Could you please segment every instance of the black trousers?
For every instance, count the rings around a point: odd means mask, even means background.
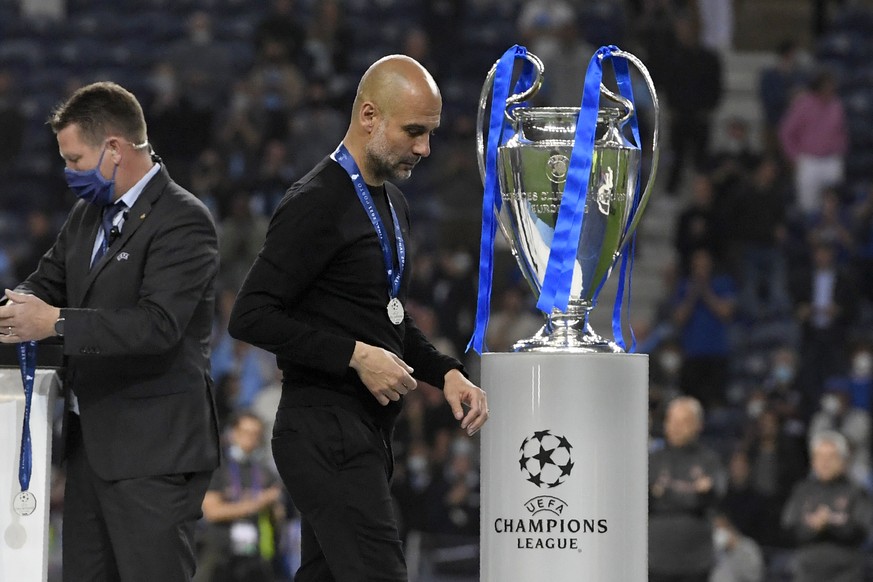
[[[201,506],[212,472],[156,476],[105,482],[94,472],[83,445],[78,417],[71,415],[67,445],[67,457],[62,540],[63,582],[117,582],[190,582],[195,570],[194,539],[194,524],[201,515]]]
[[[272,448],[277,467],[285,485],[301,515],[301,564],[294,582],[404,582],[408,579],[389,486],[393,465],[389,436],[354,413],[338,407],[314,407],[285,408],[278,410],[272,441]]]

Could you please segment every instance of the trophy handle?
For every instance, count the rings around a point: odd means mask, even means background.
[[[477,130],[476,141],[480,178],[484,185],[486,168],[485,161],[484,123],[487,107],[488,97],[492,88],[499,60],[494,63],[487,75],[481,91],[477,116]],[[533,64],[535,72],[535,78],[531,86],[526,90],[520,93],[510,95],[506,100],[504,106],[504,114],[510,123],[514,123],[516,119],[509,113],[509,107],[533,97],[539,90],[542,84],[544,68],[542,61],[534,54],[527,52],[524,57]]]
[[[646,67],[637,57],[630,53],[620,50],[615,50],[610,54],[622,57],[633,64],[642,76],[652,99],[654,110],[654,123],[652,147],[652,157],[650,173],[648,180],[635,213],[623,236],[618,248],[617,253],[622,251],[636,229],[651,195],[656,175],[659,156],[659,125],[660,111],[658,99],[654,84]],[[624,99],[608,91],[610,97],[624,104]],[[633,112],[632,105],[629,112]],[[601,91],[605,90],[601,86]]]

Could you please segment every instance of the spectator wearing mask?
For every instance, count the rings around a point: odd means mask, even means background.
[[[821,397],[821,408],[811,419],[809,430],[810,438],[814,439],[817,434],[827,431],[838,431],[849,443],[849,456],[847,460],[846,472],[850,480],[863,487],[868,487],[870,483],[870,449],[871,423],[870,412],[853,406],[849,382],[844,378],[832,378],[827,381],[825,394]]]
[[[716,552],[716,563],[708,582],[760,582],[764,581],[765,567],[762,550],[755,541],[739,532],[727,516],[722,514],[715,517],[713,527],[713,542]]]

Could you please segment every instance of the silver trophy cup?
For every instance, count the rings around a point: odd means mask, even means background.
[[[588,314],[594,308],[598,293],[637,227],[651,193],[659,155],[658,140],[659,107],[654,85],[645,66],[632,54],[615,49],[611,55],[625,58],[639,70],[651,95],[654,108],[651,172],[635,213],[631,216],[642,152],[623,135],[623,127],[635,112],[632,102],[600,85],[601,95],[619,106],[599,108],[594,148],[582,229],[578,243],[567,311],[553,310],[544,326],[533,337],[521,340],[512,347],[516,351],[557,352],[623,352],[619,346],[595,333],[588,322]],[[538,297],[542,288],[569,166],[580,107],[509,107],[531,98],[541,87],[544,68],[539,58],[527,52],[526,58],[533,64],[536,76],[531,88],[491,107],[504,107],[515,134],[498,150],[497,168],[502,201],[498,221],[525,278]],[[485,160],[484,121],[497,64],[486,77],[480,98],[477,125],[477,146],[481,178],[485,182]]]

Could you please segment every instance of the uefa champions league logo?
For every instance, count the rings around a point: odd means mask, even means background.
[[[563,483],[570,474],[574,466],[571,456],[572,446],[564,436],[552,434],[549,430],[535,431],[532,436],[525,438],[520,448],[520,456],[519,463],[521,471],[527,475],[527,480],[540,488],[552,489]]]

